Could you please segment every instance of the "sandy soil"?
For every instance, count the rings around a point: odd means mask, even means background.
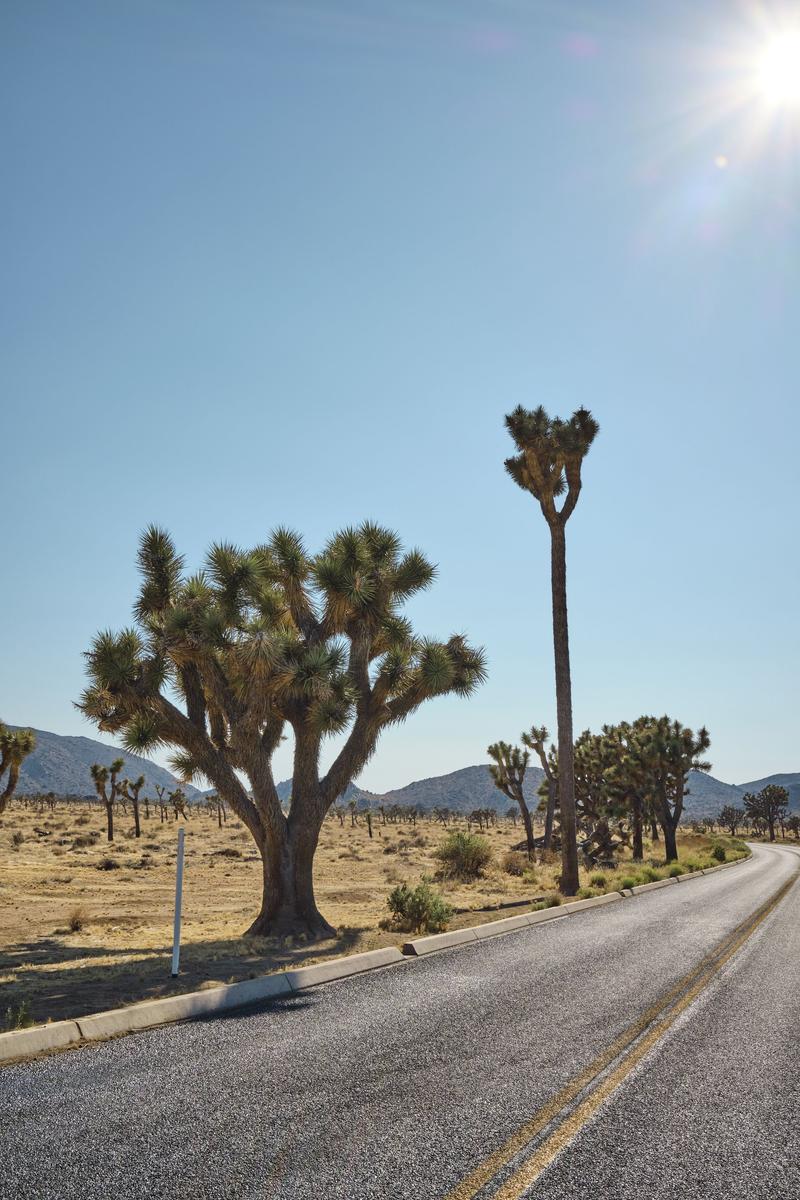
[[[23,1001],[35,1022],[85,1014],[139,1000],[247,978],[283,967],[402,942],[410,935],[379,929],[389,891],[399,881],[415,882],[437,870],[433,853],[446,831],[424,819],[412,825],[374,825],[372,840],[362,818],[356,826],[333,819],[324,824],[315,873],[319,909],[338,930],[338,938],[311,946],[240,936],[256,914],[260,897],[260,863],[249,833],[231,818],[220,831],[215,817],[196,812],[187,822],[181,972],[178,980],[171,979],[170,968],[177,824],[160,822],[157,810],[144,820],[141,839],[134,839],[131,816],[117,815],[114,845],[106,841],[104,813],[95,807],[63,805],[41,814],[13,803],[0,822],[0,1025]],[[505,905],[522,902],[527,906],[554,892],[554,864],[539,864],[523,876],[506,873],[503,856],[523,836],[520,829],[503,820],[486,833],[495,855],[483,878],[471,884],[437,884],[457,911],[452,928],[510,915]],[[705,866],[710,839],[685,833],[681,853]],[[632,868],[624,865],[601,884],[582,871],[583,887],[598,892],[619,885]],[[118,866],[102,869],[109,856]]]

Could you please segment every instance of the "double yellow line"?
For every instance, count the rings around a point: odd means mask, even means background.
[[[728,961],[743,945],[778,904],[795,881],[795,874],[771,898],[741,923],[672,988],[655,1002],[582,1072],[455,1187],[443,1200],[472,1200],[532,1142],[537,1141],[531,1153],[500,1186],[488,1193],[492,1200],[518,1200],[534,1184],[560,1151],[572,1141],[605,1100],[616,1091],[637,1065],[668,1031],[680,1015],[711,982]]]

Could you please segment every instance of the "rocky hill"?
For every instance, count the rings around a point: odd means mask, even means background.
[[[178,782],[170,772],[146,759],[86,737],[58,735],[47,731],[35,730],[37,741],[36,750],[24,760],[16,794],[55,792],[60,795],[94,795],[90,772],[91,764],[98,763],[108,766],[115,758],[122,757],[125,763],[124,774],[132,780],[144,774],[149,795],[154,795],[154,784],[176,788]],[[198,794],[195,788],[183,787],[191,799]]]

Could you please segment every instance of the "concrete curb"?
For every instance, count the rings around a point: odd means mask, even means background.
[[[574,915],[591,908],[602,906],[636,895],[665,887],[693,877],[740,865],[749,860],[749,856],[710,868],[680,876],[673,876],[613,892],[495,921],[472,927],[415,939],[403,944],[403,954],[410,957],[419,957],[452,947],[486,939],[556,918]]]
[[[0,1033],[0,1062],[26,1057],[34,1056],[45,1051],[57,1049],[79,1043],[82,1037],[76,1021],[59,1021],[46,1025]]]
[[[0,1034],[0,1063],[30,1057],[67,1046],[97,1041],[174,1022],[231,1010],[281,996],[288,996],[320,984],[393,964],[408,962],[396,947],[386,947],[311,966],[199,991],[131,1005],[125,1008],[106,1011],[81,1018]]]

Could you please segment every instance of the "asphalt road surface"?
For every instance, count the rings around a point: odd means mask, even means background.
[[[759,846],[745,865],[568,918],[322,987],[252,1010],[157,1030],[0,1071],[0,1196],[5,1200],[123,1200],[128,1197],[305,1200],[505,1200],[525,1196],[556,1200],[635,1200],[724,1197],[728,1200],[797,1200],[800,1195],[800,884],[794,883],[800,858],[789,850]]]

